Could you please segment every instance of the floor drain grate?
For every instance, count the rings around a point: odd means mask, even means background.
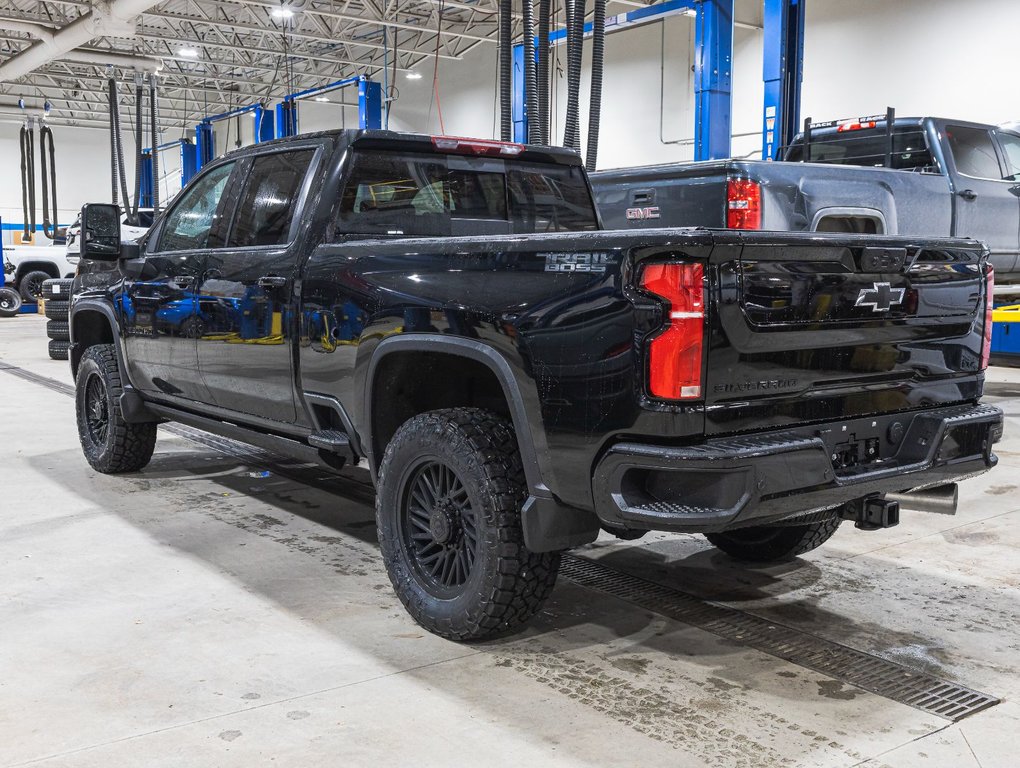
[[[597,562],[567,554],[562,560],[561,575],[579,585],[596,590],[806,668],[812,669],[838,680],[951,721],[959,720],[998,703],[997,698],[875,656],[738,610],[720,606],[672,588],[615,570]],[[172,424],[165,427],[171,432],[248,463],[270,466],[279,473],[312,485],[323,485],[317,471],[308,472],[261,450],[184,425]],[[75,394],[72,386],[0,361],[0,370],[70,396]]]
[[[689,594],[615,570],[597,562],[568,554],[562,560],[561,575],[579,585],[596,590],[736,642],[890,699],[954,722],[998,703],[997,698],[843,645],[740,611],[711,603]]]

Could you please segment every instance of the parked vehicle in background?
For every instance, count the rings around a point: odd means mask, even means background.
[[[382,556],[395,591],[414,618],[433,633],[466,641],[520,629],[541,607],[556,579],[560,551],[594,541],[601,527],[627,539],[652,529],[701,533],[738,559],[788,559],[823,544],[847,518],[866,531],[896,525],[900,507],[888,494],[940,488],[955,500],[954,481],[994,467],[1003,413],[980,403],[991,334],[988,305],[992,279],[981,244],[963,240],[695,230],[603,231],[578,154],[564,149],[374,131],[332,131],[254,145],[213,161],[205,167],[137,244],[123,245],[115,206],[85,206],[83,258],[69,317],[78,432],[86,459],[100,473],[138,471],[153,455],[159,420],[177,421],[338,470],[366,461],[377,487],[376,523]]]
[[[924,237],[953,236],[977,239],[988,246],[998,282],[1020,282],[1020,133],[1014,130],[958,120],[875,116],[812,125],[808,134],[797,135],[781,162],[733,160],[670,164],[597,172],[592,177],[601,214],[607,227],[631,229],[683,226],[904,235]]]
[[[43,282],[50,279],[72,277],[76,267],[68,261],[65,245],[18,245],[4,244],[3,249],[4,256],[13,267],[13,271],[7,275],[8,285],[16,288],[25,302],[36,302],[40,297],[43,287]]]

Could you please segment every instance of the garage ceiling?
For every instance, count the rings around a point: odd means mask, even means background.
[[[297,0],[282,6],[279,0],[170,0],[150,5],[136,20],[134,37],[123,24],[85,44],[87,50],[161,58],[161,119],[165,127],[187,125],[203,117],[257,101],[276,102],[285,94],[363,73],[381,82],[386,60],[399,74],[420,68],[425,75],[437,50],[442,61],[456,62],[477,45],[495,46],[497,34],[497,0]],[[103,124],[106,116],[106,65],[57,57],[12,82],[0,83],[0,93],[8,107],[21,96],[33,107],[51,102],[50,121],[68,124]],[[39,40],[90,13],[101,14],[103,6],[77,0],[0,0],[0,61],[8,61],[32,46],[44,46]],[[117,76],[130,83],[131,71],[119,65]],[[612,2],[622,10],[650,2]],[[290,18],[281,18],[281,6],[291,12]],[[396,48],[396,61],[386,53]],[[108,5],[116,12],[119,0]]]

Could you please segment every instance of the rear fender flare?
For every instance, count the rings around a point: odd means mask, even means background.
[[[463,357],[484,365],[494,374],[502,389],[509,408],[518,443],[529,491],[533,496],[551,498],[552,493],[543,480],[548,477],[547,464],[548,449],[544,431],[539,423],[533,428],[528,413],[541,414],[538,392],[532,387],[522,386],[507,359],[492,347],[476,340],[428,334],[402,334],[385,339],[376,348],[369,362],[362,402],[363,445],[369,453],[369,459],[374,477],[381,458],[373,455],[373,442],[372,395],[379,364],[390,354],[409,351],[429,351]]]

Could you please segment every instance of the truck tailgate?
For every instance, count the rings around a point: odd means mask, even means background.
[[[706,433],[721,434],[773,428],[785,425],[909,410],[932,405],[971,401],[979,397],[983,378],[981,364],[986,283],[982,248],[976,243],[954,240],[918,242],[900,238],[814,236],[766,232],[743,235],[740,245],[717,245],[713,256],[714,292],[706,381]]]

